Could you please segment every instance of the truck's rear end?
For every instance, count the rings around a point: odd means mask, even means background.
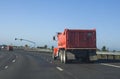
[[[66,49],[96,49],[96,31],[94,30],[67,30],[66,33],[66,39],[67,37],[66,42]]]
[[[79,60],[88,61],[92,61],[96,60],[96,30],[94,29],[90,30],[67,30],[66,33],[66,39],[67,37],[66,44],[66,50],[69,52],[74,54],[76,59]]]
[[[76,29],[77,30],[73,29],[65,29],[63,33],[60,33],[57,35],[58,39],[58,53],[60,53],[60,57],[61,61],[63,61],[65,64],[67,60],[70,56],[69,56],[70,54],[74,55],[74,58],[78,60],[89,61],[93,61],[97,59],[96,56],[96,31],[95,29],[89,30],[80,30],[82,29],[78,30]]]

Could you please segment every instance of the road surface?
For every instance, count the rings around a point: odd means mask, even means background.
[[[95,63],[80,63],[76,61],[74,61],[70,63],[66,64],[62,64],[58,61],[53,61],[51,57],[51,54],[40,52],[30,52],[22,50],[7,51],[3,50],[5,51],[0,51],[0,79],[120,79],[120,62],[109,62],[99,61]]]

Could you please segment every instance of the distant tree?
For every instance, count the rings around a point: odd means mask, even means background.
[[[113,50],[113,52],[116,52],[116,50]]]
[[[102,49],[102,51],[107,51],[106,48],[106,46],[103,46]]]
[[[40,48],[38,45],[37,48]]]
[[[27,43],[25,46],[26,47],[28,47]]]
[[[53,51],[54,47],[54,46],[52,46],[51,48]]]
[[[43,47],[47,49],[48,46],[46,45]]]

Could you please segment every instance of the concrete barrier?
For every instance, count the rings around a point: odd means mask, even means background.
[[[44,49],[32,48],[28,48],[24,50],[29,51],[33,52],[31,51],[36,52],[45,52],[52,53],[52,50],[50,49]]]
[[[120,52],[96,52],[97,54],[98,59],[109,59],[112,60],[110,59],[115,60],[120,60]],[[37,52],[41,52],[44,53],[42,52],[46,53],[50,53],[54,52],[50,49],[45,49],[31,48],[27,48],[24,50],[29,51]]]

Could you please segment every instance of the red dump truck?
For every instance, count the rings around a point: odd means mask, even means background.
[[[53,57],[54,60],[58,58],[59,58],[62,63],[67,63],[68,60],[73,59],[80,60],[88,62],[92,62],[97,60],[96,51],[96,29],[85,30],[81,29],[65,29],[64,32],[60,33],[61,32],[57,33],[57,36],[55,36],[54,35],[53,40],[56,40],[58,43],[58,47],[54,48],[52,57]]]

